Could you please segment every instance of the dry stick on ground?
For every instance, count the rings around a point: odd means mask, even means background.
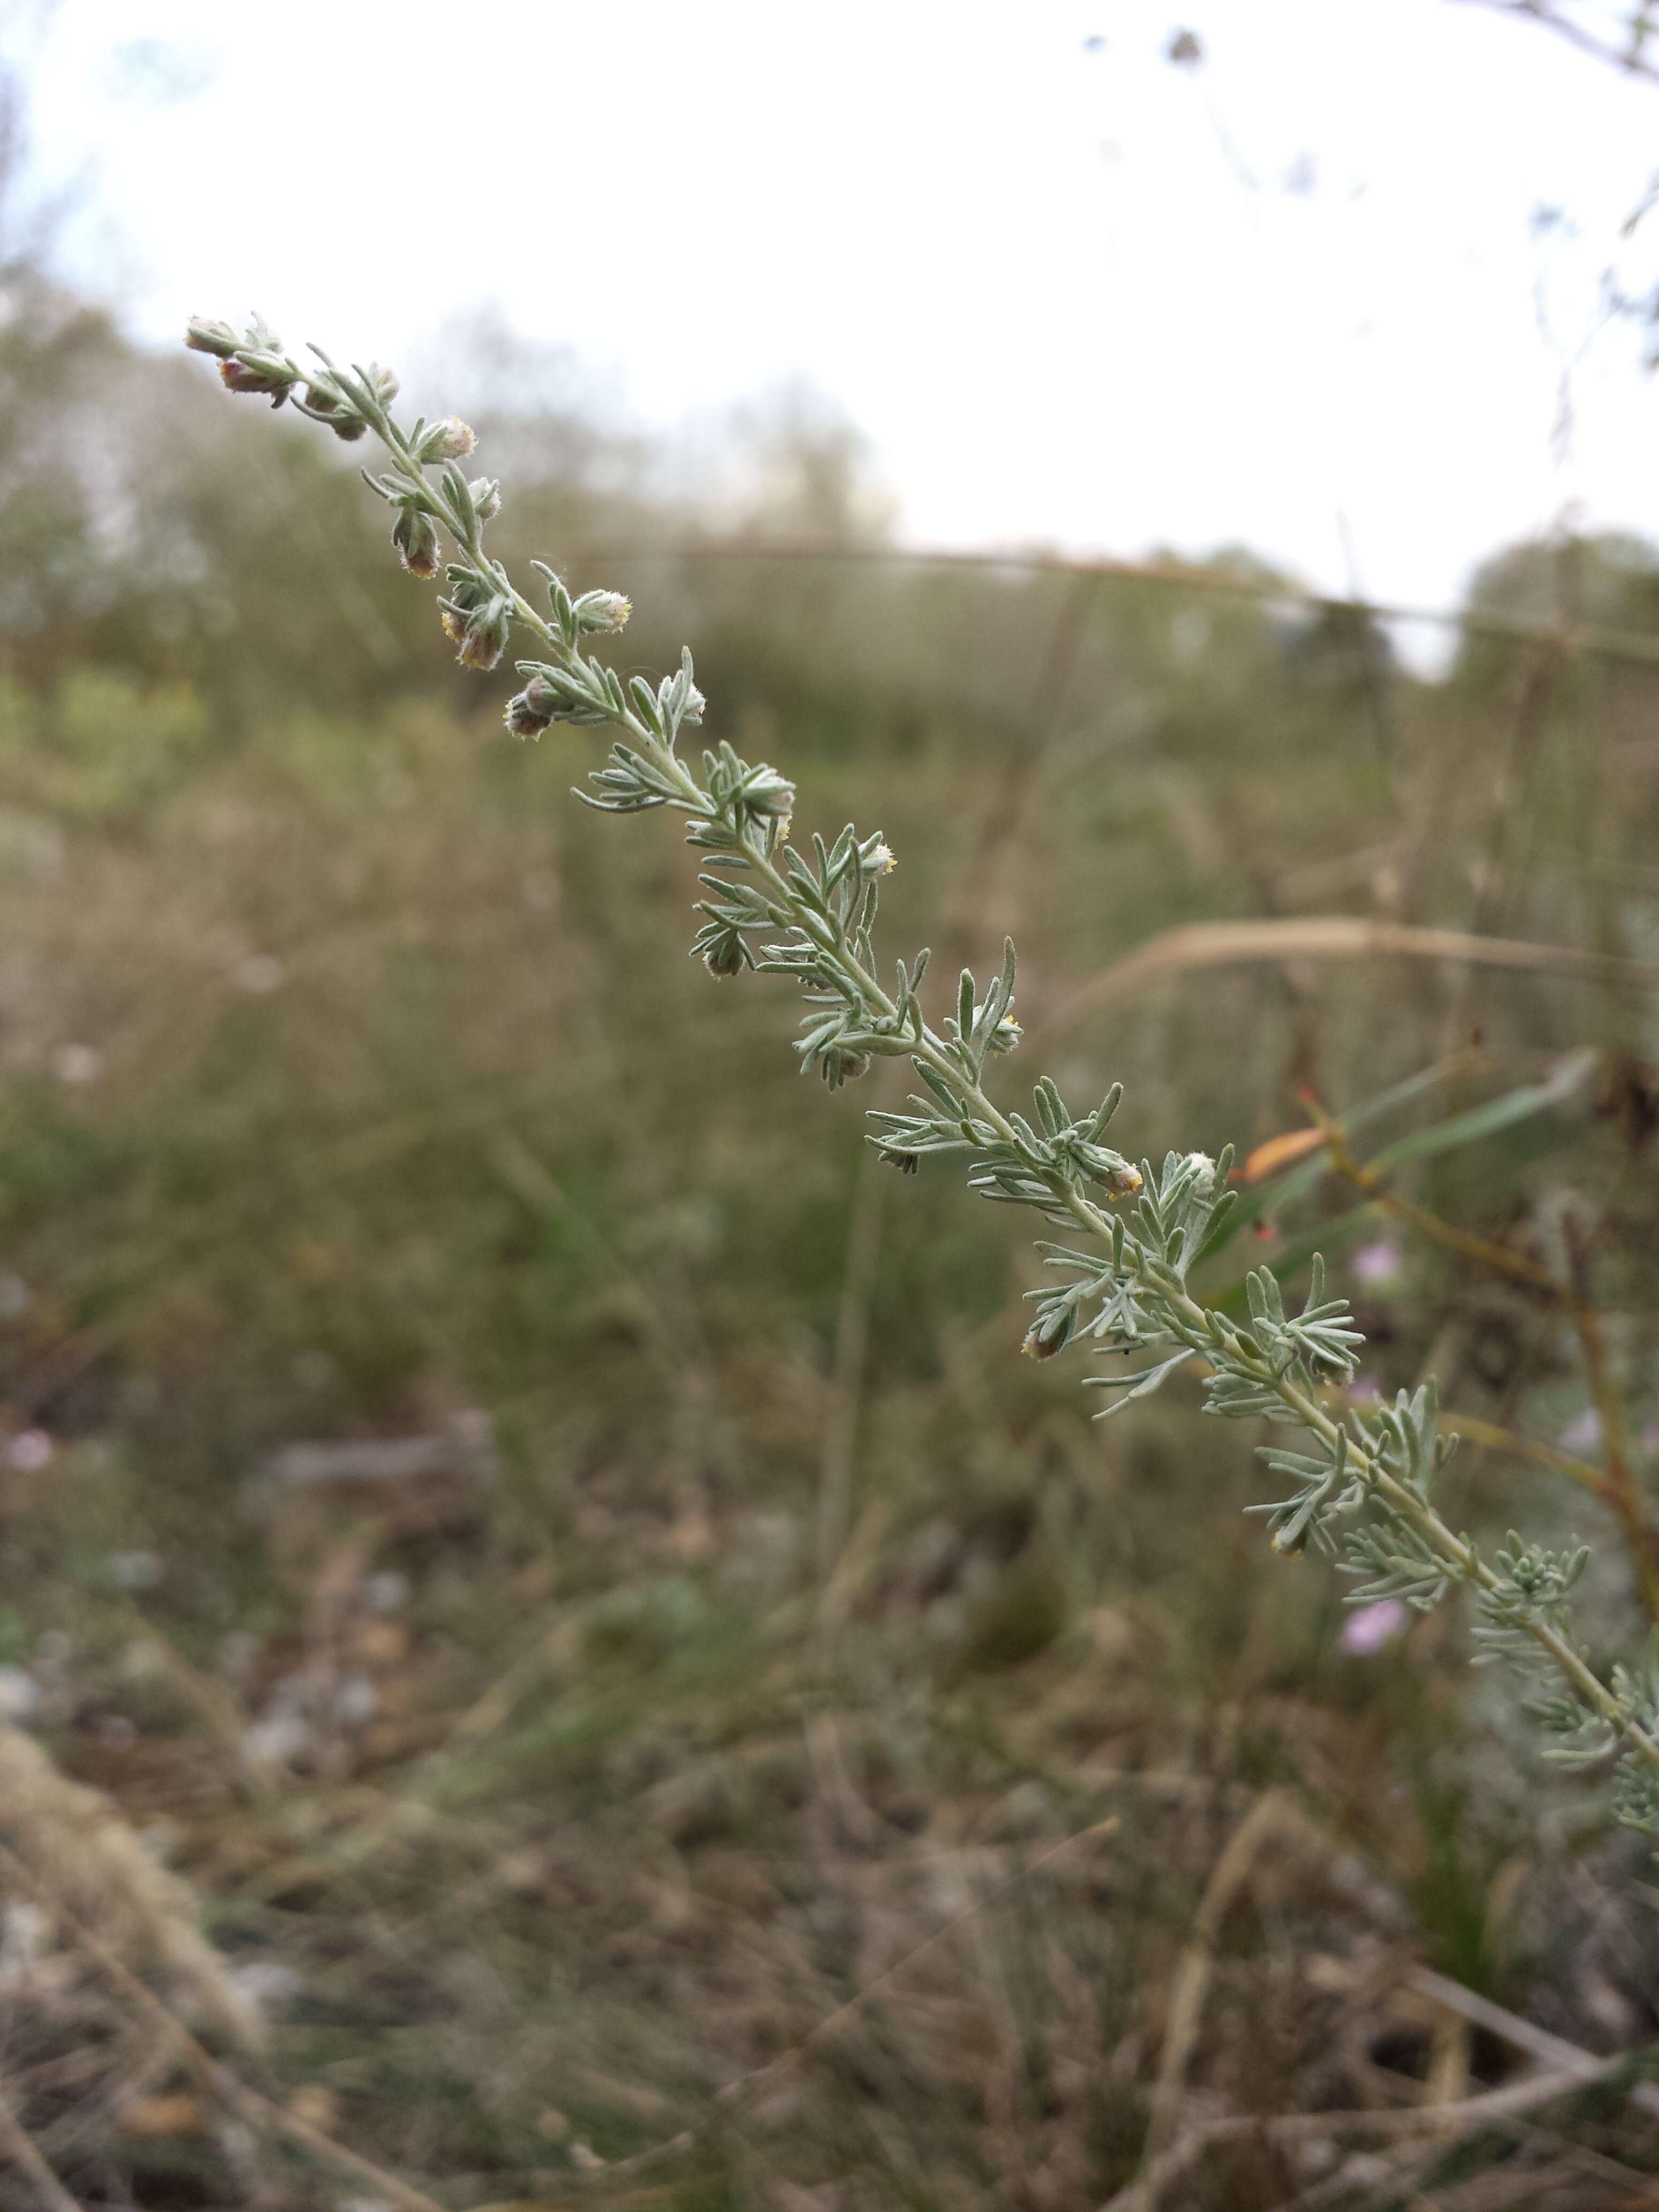
[[[1193,1936],[1176,1970],[1146,2159],[1135,2180],[1113,2197],[1106,2212],[1152,2212],[1164,2191],[1213,2143],[1245,2138],[1258,2130],[1269,2139],[1284,2140],[1357,2130],[1392,2132],[1438,2128],[1470,2130],[1495,2124],[1577,2087],[1605,2081],[1633,2057],[1627,2052],[1604,2060],[1544,2031],[1419,1964],[1408,1970],[1405,1979],[1421,1995],[1548,2065],[1551,2072],[1497,2092],[1406,2112],[1303,2113],[1263,2118],[1233,2116],[1205,2124],[1164,2148],[1177,2117],[1181,2081],[1196,2034],[1221,1921],[1267,1839],[1276,1831],[1313,1839],[1323,1850],[1330,1840],[1284,1792],[1269,1792],[1248,1812],[1218,1860],[1194,1921]],[[1645,2112],[1659,2115],[1659,2086],[1640,2081],[1630,2087],[1630,2101]]]
[[[1406,1979],[1419,1993],[1559,2072],[1577,2071],[1587,2077],[1596,2074],[1604,2063],[1590,2053],[1523,2019],[1420,1964],[1408,1970]],[[1631,2090],[1631,2102],[1650,2115],[1659,2117],[1659,2085],[1643,2081]]]
[[[27,2172],[46,2212],[82,2212],[17,2117],[12,2106],[3,2081],[0,2081],[0,2160],[8,2161]]]
[[[434,2200],[249,2087],[211,2055],[192,2033],[103,1941],[61,1904],[51,1887],[7,1846],[0,1843],[0,1869],[36,1900],[119,1994],[156,2032],[203,2087],[260,2133],[276,2134],[371,2189],[404,2212],[446,2212]]]
[[[1220,1923],[1264,1844],[1275,1832],[1329,1852],[1334,1839],[1282,1790],[1261,1796],[1245,1815],[1216,1863],[1194,1922],[1194,1935],[1177,1968],[1165,2033],[1165,2049],[1155,2098],[1166,2099],[1166,2127],[1172,2131],[1185,2065],[1196,2034]],[[1598,2082],[1637,2056],[1627,2052],[1604,2060],[1518,2017],[1424,1966],[1415,1965],[1406,1972],[1407,1984],[1436,2003],[1550,2067],[1550,2095],[1560,2094],[1570,2080]],[[1456,2114],[1478,2115],[1480,2124],[1504,2118],[1508,2090],[1402,2113],[1302,2113],[1255,2120],[1242,2116],[1212,2122],[1194,2131],[1200,2147],[1214,2136],[1237,2137],[1257,2127],[1270,2134],[1291,2137],[1359,2125],[1381,2116],[1389,2128],[1418,2118],[1426,2126]],[[1136,2180],[1111,2201],[1119,2212],[1150,2212],[1161,2181],[1191,2156],[1191,2136],[1154,2156],[1149,2129],[1148,2155]],[[1629,2089],[1630,2101],[1646,2113],[1659,2115],[1659,2086],[1638,2081]],[[1143,2199],[1134,2191],[1149,2187],[1156,2193]],[[1537,2077],[1512,2087],[1529,2091]],[[1155,2102],[1154,2129],[1160,2123]]]

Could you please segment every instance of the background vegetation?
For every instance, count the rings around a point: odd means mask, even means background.
[[[1207,1434],[1180,1390],[1099,1431],[1070,1370],[1018,1361],[1025,1233],[936,1175],[902,1184],[863,1163],[860,1117],[887,1076],[829,1099],[793,1076],[778,988],[716,985],[685,961],[689,872],[675,838],[596,822],[568,799],[580,735],[515,745],[387,556],[379,511],[318,441],[228,404],[193,364],[141,356],[20,249],[0,276],[0,1580],[1,2202],[187,2206],[562,2200],[705,2206],[1624,2204],[1656,2201],[1659,2135],[1621,2075],[1546,2107],[1424,2133],[1423,2114],[1659,2035],[1659,1898],[1638,1840],[1609,1834],[1600,1784],[1529,1768],[1531,1733],[1447,1617],[1352,1633],[1328,1571],[1273,1559],[1238,1508],[1263,1493],[1234,1433]],[[1595,1536],[1607,1650],[1634,1649],[1659,1415],[1654,1354],[1653,969],[1659,962],[1659,556],[1624,540],[1517,547],[1493,559],[1444,675],[1413,674],[1366,612],[1314,603],[1240,550],[1182,576],[941,566],[896,557],[843,430],[785,423],[716,539],[659,492],[653,458],[532,404],[507,382],[481,438],[521,544],[635,599],[626,665],[656,672],[691,639],[714,727],[798,776],[804,823],[881,825],[899,854],[895,939],[979,961],[1016,933],[1026,1027],[1065,1089],[1127,1084],[1123,1146],[1262,1144],[1326,1109],[1395,1164],[1369,1190],[1316,1152],[1211,1270],[1217,1297],[1263,1255],[1294,1274],[1316,1231],[1372,1342],[1365,1382],[1389,1393],[1432,1367],[1473,1434],[1453,1495],[1469,1525]],[[1462,931],[1559,956],[1328,958],[1330,916]],[[1215,960],[1244,939],[1178,939],[1169,966],[1119,964],[1160,932],[1314,917],[1294,957]],[[244,2103],[143,2006],[146,1989],[237,2061]],[[158,1859],[195,1887],[214,1948],[188,1948],[189,1892],[145,1885]]]

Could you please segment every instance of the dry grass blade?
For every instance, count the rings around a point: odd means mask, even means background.
[[[1240,963],[1301,958],[1331,959],[1399,957],[1437,963],[1463,963],[1644,988],[1659,988],[1659,967],[1588,951],[1342,915],[1192,924],[1162,932],[1064,997],[1034,1030],[1032,1042],[1044,1047],[1099,1010],[1134,994],[1163,976]]]
[[[1407,1974],[1411,1985],[1425,1997],[1562,2073],[1576,2069],[1586,2076],[1599,2073],[1604,2063],[1579,2047],[1542,2029],[1427,1967],[1416,1965]],[[1631,2102],[1650,2114],[1659,2116],[1659,2086],[1641,2081],[1631,2090]]]
[[[0,1866],[60,1923],[64,1931],[128,2004],[150,2024],[200,2085],[255,2130],[281,2136],[313,2156],[370,2185],[377,2196],[404,2212],[445,2212],[435,2201],[251,2087],[218,2063],[176,2015],[139,1979],[106,1942],[65,1909],[48,1881],[33,1874],[9,1848],[0,1844]]]
[[[1103,2212],[1154,2212],[1166,2191],[1208,2153],[1225,2143],[1256,2136],[1276,2142],[1354,2134],[1394,2138],[1432,2134],[1448,2137],[1470,2136],[1490,2125],[1499,2124],[1590,2087],[1613,2081],[1632,2064],[1630,2053],[1613,2058],[1531,2077],[1526,2081],[1453,2103],[1389,2109],[1318,2112],[1278,2115],[1235,2115],[1194,2127],[1103,2207]]]
[[[638,2154],[608,2165],[595,2177],[609,2183],[629,2177],[669,2157],[691,2149],[757,2094],[804,2063],[822,2040],[860,2012],[870,2000],[947,1938],[981,1917],[1006,1895],[1077,1846],[1114,1832],[1119,1823],[1113,1815],[1066,1837],[940,1924],[812,2027],[779,2057],[727,2083],[717,2094],[708,2112],[690,2127]]]
[[[40,2201],[51,2212],[81,2212],[14,2112],[3,2084],[0,2082],[0,2162],[9,2162],[29,2176]]]
[[[62,1777],[40,1747],[19,1729],[0,1720],[0,1827],[19,1859],[52,1889],[52,1902],[98,1919],[118,1949],[152,1953],[197,2004],[240,2048],[256,2051],[264,2045],[264,2024],[198,1924],[196,1896],[188,1885],[158,1863],[112,1803],[100,1793]]]
[[[832,1584],[846,1540],[862,1385],[869,1340],[871,1301],[878,1256],[888,1177],[883,1175],[877,1153],[866,1146],[860,1158],[848,1231],[848,1248],[836,1332],[832,1374],[834,1397],[824,1430],[820,1463],[817,1545],[819,1585],[825,1593]]]
[[[1153,2162],[1175,2130],[1187,2068],[1195,2042],[1212,1971],[1215,1942],[1227,1911],[1251,1870],[1260,1849],[1291,1809],[1283,1793],[1273,1791],[1261,1796],[1244,1817],[1216,1861],[1199,1905],[1188,1942],[1177,1963],[1168,2008],[1163,2051],[1143,2156],[1145,2164]]]
[[[1599,1419],[1612,1507],[1620,1520],[1650,1622],[1659,1622],[1659,1532],[1653,1529],[1631,1461],[1621,1395],[1610,1373],[1591,1278],[1589,1242],[1578,1221],[1571,1213],[1563,1221],[1572,1282],[1572,1319],[1582,1352],[1592,1401]]]

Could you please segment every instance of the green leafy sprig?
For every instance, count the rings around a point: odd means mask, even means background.
[[[1331,1412],[1321,1391],[1350,1380],[1362,1340],[1345,1300],[1328,1296],[1319,1259],[1302,1310],[1287,1312],[1278,1280],[1264,1269],[1248,1279],[1249,1318],[1234,1319],[1194,1297],[1187,1277],[1231,1205],[1227,1164],[1192,1152],[1135,1165],[1102,1141],[1121,1091],[1077,1114],[1047,1077],[1035,1085],[1030,1117],[996,1103],[983,1087],[988,1065],[1018,1048],[1013,945],[984,995],[964,970],[951,1011],[935,1029],[923,1012],[924,950],[881,981],[874,941],[881,882],[895,864],[884,839],[848,827],[805,855],[788,841],[794,786],[771,765],[744,763],[724,740],[692,766],[679,748],[705,713],[689,653],[655,688],[592,658],[585,641],[619,632],[631,611],[620,593],[570,591],[555,571],[538,562],[546,611],[522,594],[483,544],[502,500],[498,484],[461,470],[477,440],[454,416],[402,428],[391,413],[398,380],[379,366],[342,368],[314,347],[315,368],[292,361],[268,327],[195,319],[185,343],[215,357],[230,392],[289,404],[348,443],[375,437],[389,465],[364,480],[394,511],[392,544],[406,571],[444,584],[440,617],[464,665],[487,672],[501,664],[516,629],[529,634],[539,655],[514,663],[522,684],[503,709],[507,728],[526,739],[561,723],[611,731],[610,756],[577,796],[613,814],[678,807],[704,865],[694,952],[718,978],[752,970],[794,977],[807,1006],[795,1048],[801,1065],[838,1089],[882,1057],[908,1057],[922,1087],[906,1112],[872,1115],[880,1158],[908,1173],[930,1154],[966,1155],[969,1186],[991,1200],[1026,1206],[1085,1242],[1038,1247],[1065,1281],[1037,1291],[1024,1349],[1045,1359],[1080,1341],[1131,1363],[1085,1380],[1112,1395],[1109,1415],[1194,1363],[1205,1370],[1206,1412],[1298,1430],[1295,1448],[1261,1448],[1287,1494],[1261,1507],[1278,1553],[1332,1552],[1358,1583],[1353,1602],[1393,1598],[1426,1610],[1462,1586],[1474,1601],[1477,1659],[1520,1668],[1555,1758],[1571,1765],[1615,1759],[1614,1811],[1626,1825],[1659,1834],[1659,1663],[1601,1680],[1576,1639],[1570,1601],[1588,1554],[1553,1555],[1515,1537],[1490,1561],[1440,1516],[1435,1489],[1456,1440],[1440,1432],[1432,1382],[1375,1411]]]

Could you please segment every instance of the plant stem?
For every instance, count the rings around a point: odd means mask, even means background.
[[[1454,1579],[1492,1593],[1501,1588],[1499,1578],[1471,1545],[1328,1413],[1313,1395],[1267,1358],[1253,1339],[1191,1297],[1174,1269],[1153,1267],[1132,1239],[1123,1245],[1142,1281],[1156,1292],[1178,1339],[1195,1352],[1223,1353],[1236,1368],[1270,1389],[1301,1425],[1333,1447],[1345,1438],[1347,1464],[1419,1534]],[[1019,1132],[963,1066],[964,1054],[923,1022],[908,1053],[945,1081],[965,1105],[1028,1163],[1032,1175],[1091,1237],[1114,1249],[1113,1218],[1029,1149]],[[483,550],[478,524],[426,476],[404,435],[378,402],[365,411],[402,476],[426,508],[447,526],[468,561],[507,599],[516,618],[541,639],[561,665],[568,668],[580,659]],[[858,957],[842,928],[813,909],[759,843],[744,839],[740,858],[763,881],[794,927],[822,951],[825,969],[836,974],[896,1026],[898,1006]],[[1658,1773],[1659,1742],[1623,1710],[1563,1635],[1544,1620],[1532,1619],[1522,1625],[1585,1704]],[[690,813],[705,821],[711,817],[712,801],[674,750],[625,705],[607,709],[610,718],[679,793]],[[1509,1269],[1559,1293],[1562,1286],[1516,1254],[1501,1255]],[[1469,1240],[1490,1261],[1500,1249]]]

